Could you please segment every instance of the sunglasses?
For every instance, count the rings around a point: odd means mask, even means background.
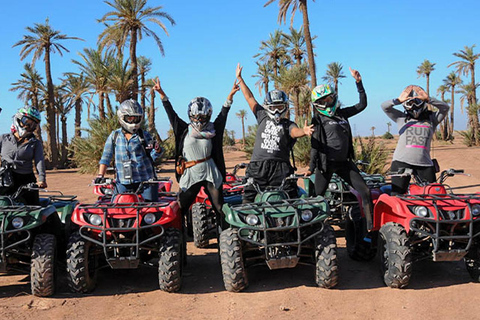
[[[125,116],[124,119],[125,122],[129,124],[137,124],[141,122],[142,118],[141,116]]]

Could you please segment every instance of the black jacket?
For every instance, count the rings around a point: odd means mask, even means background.
[[[314,125],[314,132],[311,139],[311,157],[309,169],[313,172],[316,168],[323,172],[327,171],[327,156],[325,147],[327,143],[326,138],[326,134],[323,127],[321,118],[326,116],[314,111],[314,116],[311,123]],[[335,116],[336,117],[344,119],[348,122],[348,118],[353,116],[359,113],[365,109],[367,105],[367,97],[362,82],[356,83],[359,94],[359,103],[353,106],[345,108],[340,108],[336,111]],[[348,156],[352,161],[354,158],[353,139],[351,129],[348,131],[350,132],[348,141],[349,147]]]
[[[223,181],[225,181],[226,171],[223,149],[223,139],[228,113],[230,108],[224,106],[213,123],[216,134],[212,141],[213,146],[211,156],[223,177]],[[175,138],[175,163],[177,163],[179,156],[182,155],[185,137],[188,132],[188,123],[181,119],[174,110],[169,100],[165,101],[162,101],[173,130]],[[177,183],[179,181],[181,176],[177,173],[176,174]]]

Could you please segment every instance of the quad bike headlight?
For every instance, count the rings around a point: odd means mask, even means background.
[[[147,224],[150,225],[154,223],[156,220],[156,216],[152,213],[148,213],[143,217],[143,221]]]
[[[257,225],[259,221],[259,220],[258,216],[257,216],[253,214],[249,214],[245,219],[246,223],[252,226]]]
[[[338,185],[335,183],[329,183],[328,188],[328,189],[332,190],[336,190],[338,189]]]
[[[476,204],[472,206],[472,215],[475,216],[479,216],[480,214],[480,205],[478,204]]]
[[[24,222],[23,218],[19,217],[15,217],[14,219],[13,217],[12,224],[13,228],[18,229],[22,227],[23,227],[24,223]]]
[[[98,215],[92,214],[91,216],[90,214],[89,220],[92,225],[98,226],[102,224],[102,218]]]
[[[312,220],[313,216],[313,212],[310,210],[303,210],[301,213],[301,217],[303,221],[308,222]]]
[[[427,217],[429,214],[429,210],[424,206],[415,206],[413,209],[414,214],[420,217]]]

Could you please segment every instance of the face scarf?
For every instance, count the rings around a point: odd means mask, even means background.
[[[198,139],[212,139],[216,134],[213,123],[211,122],[210,122],[200,130],[196,126],[191,124],[189,125],[190,129],[190,133],[191,137]]]

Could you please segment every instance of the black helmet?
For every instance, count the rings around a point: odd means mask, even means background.
[[[275,122],[279,122],[281,117],[285,114],[288,108],[288,97],[286,93],[280,90],[273,90],[268,92],[265,98],[264,103],[264,107],[268,114],[270,118],[272,118]]]

